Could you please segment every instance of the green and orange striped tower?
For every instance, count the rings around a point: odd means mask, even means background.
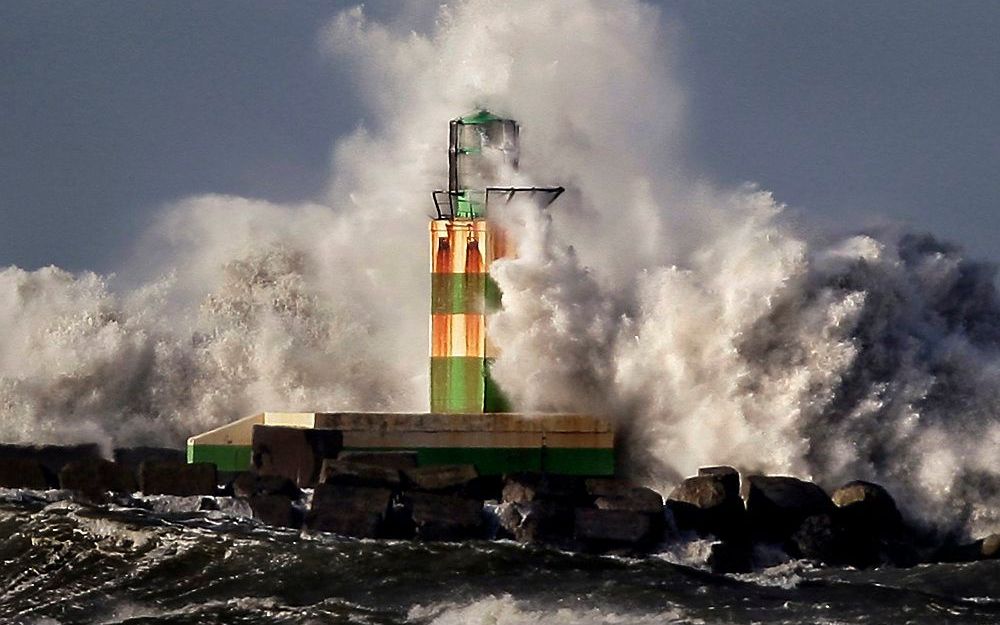
[[[501,293],[489,274],[490,263],[513,253],[513,249],[503,231],[489,216],[491,211],[499,210],[513,198],[527,196],[548,205],[564,190],[560,187],[509,187],[509,177],[518,168],[519,128],[516,122],[482,110],[450,121],[449,162],[449,190],[433,192],[438,217],[430,221],[431,292],[431,347],[430,351],[431,413],[452,413],[508,412],[510,408],[504,395],[490,377],[490,366],[497,354],[486,333],[486,316],[500,308]]]

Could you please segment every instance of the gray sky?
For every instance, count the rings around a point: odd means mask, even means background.
[[[337,137],[361,124],[363,111],[351,92],[351,79],[319,51],[317,36],[327,19],[356,2],[187,0],[127,2],[6,0],[0,12],[0,263],[32,268],[53,263],[71,269],[115,270],[134,245],[134,240],[164,202],[196,193],[222,192],[281,201],[307,200],[318,195],[328,175],[330,150]],[[812,220],[848,230],[884,222],[899,222],[955,240],[975,255],[1000,260],[1000,251],[993,243],[1000,222],[1000,2],[788,2],[662,2],[664,18],[676,37],[675,66],[687,91],[687,160],[689,168],[722,185],[754,180]],[[374,17],[391,17],[393,2],[368,7]]]

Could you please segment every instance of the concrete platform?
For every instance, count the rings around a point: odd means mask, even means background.
[[[247,417],[188,439],[187,454],[188,462],[212,462],[221,471],[244,471],[250,468],[253,425],[269,425],[338,430],[342,432],[344,451],[412,451],[417,453],[418,466],[450,464],[474,464],[481,475],[495,475],[525,471],[541,471],[558,474],[599,476],[615,474],[614,433],[607,421],[584,415],[562,414],[531,415],[511,413],[444,414],[440,413],[294,413],[267,412]]]

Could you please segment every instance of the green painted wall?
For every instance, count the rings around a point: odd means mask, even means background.
[[[501,297],[500,290],[495,281],[486,273],[431,273],[431,314],[480,314],[499,310]]]
[[[481,475],[495,475],[523,471],[543,471],[556,474],[601,476],[614,474],[614,453],[612,449],[578,448],[383,448],[377,449],[349,447],[344,451],[416,451],[418,455],[418,466],[456,464],[474,464]],[[188,445],[188,462],[209,462],[215,464],[219,471],[228,472],[246,471],[250,469],[251,451],[250,446],[232,445]]]

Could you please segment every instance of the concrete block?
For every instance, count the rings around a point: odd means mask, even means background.
[[[0,487],[7,488],[23,488],[41,490],[49,489],[49,480],[42,464],[35,458],[0,457]]]
[[[59,474],[60,488],[76,491],[90,496],[101,495],[107,492],[124,493],[131,493],[137,491],[137,485],[134,477],[131,472],[116,463],[99,458],[90,458],[66,463]]]
[[[392,493],[389,489],[327,484],[320,484],[315,490],[311,507],[306,519],[307,526],[311,529],[361,538],[380,538],[383,523],[390,508]]]
[[[212,495],[216,494],[217,488],[217,474],[215,465],[210,463],[195,463],[189,464],[170,461],[157,461],[145,460],[139,466],[139,488],[144,494],[153,495],[170,495],[179,496]]]
[[[187,462],[185,449],[144,446],[138,447],[115,448],[113,452],[113,459],[116,463],[137,474],[143,462],[148,462],[183,464]]]
[[[14,445],[0,444],[0,457],[12,459],[17,458],[34,460],[42,465],[49,488],[59,488],[59,474],[63,467],[69,462],[101,458],[100,450],[96,444],[84,444],[64,446],[51,445],[41,446]]]
[[[408,487],[415,490],[430,491],[444,491],[455,492],[469,488],[478,476],[475,466],[470,464],[462,465],[439,465],[422,467],[404,470],[403,473]]]
[[[278,475],[292,480],[300,487],[311,487],[317,483],[323,460],[330,458],[335,458],[342,448],[343,438],[341,432],[334,430],[262,425],[254,425],[252,431],[252,466],[254,471],[261,475]]]
[[[386,488],[398,491],[401,486],[401,478],[399,469],[356,462],[351,459],[327,459],[323,461],[320,474],[319,483],[324,484],[334,484],[354,486],[365,486]]]
[[[624,510],[605,510],[586,508],[578,508],[575,512],[574,530],[576,538],[592,548],[609,548],[626,547],[639,550],[650,546],[657,541],[653,520],[649,514]]]
[[[454,496],[420,492],[410,492],[404,498],[406,506],[410,509],[418,538],[424,540],[456,540],[485,538],[485,525],[483,517],[483,501]]]
[[[289,497],[281,495],[258,494],[250,498],[249,502],[254,517],[267,525],[278,527],[295,528],[301,526],[301,520],[298,513]]]

